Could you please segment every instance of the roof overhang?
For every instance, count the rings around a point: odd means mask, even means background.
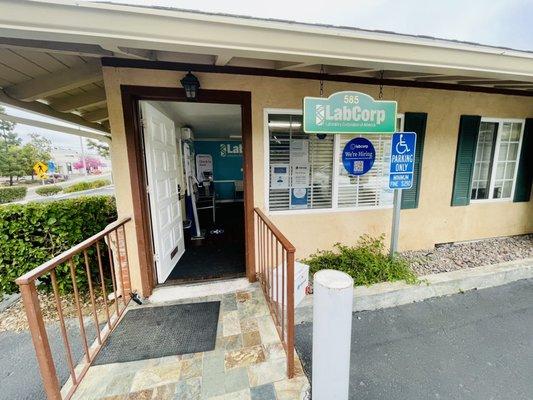
[[[150,58],[149,51],[159,51],[211,55],[223,59],[230,57],[253,58],[303,64],[324,64],[337,66],[456,75],[533,82],[533,53],[436,39],[344,28],[248,18],[173,10],[111,4],[54,0],[50,1],[1,0],[0,37],[35,39],[100,46],[105,51],[139,53],[144,50],[140,56]]]
[[[533,96],[533,53],[529,52],[440,39],[366,30],[197,12],[191,11],[63,0],[0,0],[0,102],[105,132],[109,132],[108,115],[101,68],[102,60],[108,65],[231,73],[246,73],[258,75],[324,79],[351,82],[475,91]]]

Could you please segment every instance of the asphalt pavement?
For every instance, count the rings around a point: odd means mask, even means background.
[[[468,292],[388,309],[354,313],[352,323],[351,367],[350,374],[350,400],[420,400],[425,399],[482,400],[533,400],[533,278],[493,288]],[[296,347],[307,374],[311,377],[312,357],[312,322],[296,326]]]
[[[31,337],[28,331],[18,332],[6,331],[0,333],[0,400],[46,400]],[[69,377],[69,373],[62,341],[58,324],[47,326],[48,335],[56,369],[61,384],[65,383]],[[83,355],[83,350],[77,320],[68,320],[67,324],[70,343],[75,360],[80,361]],[[91,343],[95,336],[94,325],[87,320],[86,324],[87,334]]]

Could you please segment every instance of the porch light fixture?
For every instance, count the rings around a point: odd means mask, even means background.
[[[185,77],[180,81],[182,85],[185,90],[186,97],[188,101],[196,101],[198,92],[200,85],[198,78],[189,71]]]

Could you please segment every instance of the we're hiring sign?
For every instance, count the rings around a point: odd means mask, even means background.
[[[370,95],[353,91],[336,92],[327,98],[315,97],[305,97],[303,107],[304,132],[309,133],[359,133],[392,134],[396,129],[396,117],[397,103],[393,101],[374,100]]]

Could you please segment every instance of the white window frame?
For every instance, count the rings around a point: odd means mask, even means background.
[[[284,114],[303,115],[303,109],[277,108],[263,108],[263,143],[264,149],[263,153],[264,169],[264,207],[268,215],[294,215],[339,212],[370,211],[386,209],[390,209],[394,206],[392,205],[357,207],[338,207],[338,186],[339,164],[337,157],[340,150],[340,139],[338,134],[334,134],[333,153],[332,202],[332,206],[328,208],[306,209],[270,210],[270,201],[269,197],[270,191],[270,133],[268,126],[269,115]],[[404,113],[397,113],[396,119],[400,118],[400,130],[403,131],[404,125]]]
[[[489,183],[489,196],[492,196],[496,179],[496,169],[495,165],[498,161],[501,139],[501,135],[504,123],[521,123],[521,130],[518,145],[517,156],[511,191],[510,198],[469,199],[471,204],[479,204],[495,202],[513,202],[516,185],[516,181],[519,165],[523,138],[525,125],[525,119],[507,118],[482,117],[480,122],[497,123],[498,127],[496,134],[496,138],[493,158],[490,160],[492,167]],[[471,196],[472,191],[472,187],[470,187],[469,196]],[[476,142],[476,153],[477,151],[477,140]],[[476,155],[474,154],[474,159]]]

